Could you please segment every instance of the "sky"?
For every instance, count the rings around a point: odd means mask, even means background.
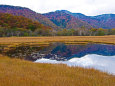
[[[58,10],[66,10],[70,11],[74,13],[82,13],[88,16],[93,16],[97,15],[106,14],[112,13],[115,14],[115,0],[0,0],[0,4],[11,5],[16,6],[20,6],[29,8],[39,13],[45,13]]]

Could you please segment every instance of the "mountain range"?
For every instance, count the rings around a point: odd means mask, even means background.
[[[11,14],[17,16],[22,16],[30,19],[34,21],[38,21],[38,22],[47,26],[49,26],[53,28],[58,28],[55,24],[46,17],[39,13],[37,13],[28,8],[16,6],[4,5],[0,5],[0,13],[6,13]]]
[[[87,16],[83,14],[79,13],[72,13],[68,11],[64,10],[61,10],[61,12],[64,12],[73,16],[80,19],[81,20],[86,22],[95,28],[101,28],[108,29],[115,28],[115,14],[104,14],[96,16]]]
[[[0,13],[6,13],[11,14],[17,16],[21,16],[31,19],[32,21],[36,21],[40,23],[46,25],[44,26],[49,26],[54,29],[55,29],[55,30],[64,28],[69,29],[75,29],[83,27],[90,29],[91,28],[99,28],[110,29],[115,28],[115,14],[104,14],[96,16],[87,16],[83,14],[79,13],[73,13],[66,10],[58,10],[54,12],[50,12],[48,13],[42,14],[35,12],[28,8],[16,6],[4,5],[0,5]]]

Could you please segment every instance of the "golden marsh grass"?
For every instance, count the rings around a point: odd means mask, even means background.
[[[0,56],[0,86],[115,86],[115,76],[109,75],[105,73],[101,72],[97,70],[91,69],[86,69],[78,67],[69,67],[65,65],[61,64],[48,64],[34,63],[27,61],[16,59],[11,59],[7,57],[3,56]]]
[[[8,57],[0,55],[0,86],[115,86],[115,76],[107,74],[108,73],[101,72],[97,70],[91,69],[86,69],[78,67],[69,67],[65,65],[61,64],[49,64],[33,63],[31,62],[18,59],[11,59]],[[59,37],[8,37],[0,38],[0,44],[2,45],[6,45],[9,47],[13,47],[17,46],[21,44],[30,45],[49,45],[49,43],[54,42],[63,42],[67,44],[85,44],[89,42],[99,43],[114,44],[115,44],[115,36],[65,36],[61,36]]]
[[[47,44],[51,42],[66,42],[70,43],[73,42],[71,43],[76,42],[77,44],[77,42],[81,43],[80,42],[84,43],[82,42],[86,43],[89,42],[100,43],[115,44],[115,35],[110,35],[112,36],[61,36],[47,37],[6,37],[0,38],[0,44],[10,44],[15,43],[13,44],[24,43],[29,43],[33,44],[31,43],[35,44],[33,43],[40,44]]]

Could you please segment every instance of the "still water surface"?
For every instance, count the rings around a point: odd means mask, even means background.
[[[67,64],[69,66],[78,66],[87,68],[91,67],[92,68],[99,69],[99,70],[114,74],[115,74],[115,45],[98,44],[94,44],[80,45],[66,45],[62,43],[54,43],[49,46],[44,48],[37,53],[43,54],[43,57],[39,59],[38,59],[34,62],[45,63],[49,63],[56,64],[60,63]]]

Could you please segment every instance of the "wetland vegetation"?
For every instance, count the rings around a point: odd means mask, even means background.
[[[55,59],[59,61],[59,63],[60,64],[49,64],[48,65],[47,60],[45,64],[41,64],[45,62],[41,59],[44,53],[40,53],[42,54],[40,58],[35,58],[31,58],[31,56],[36,57],[36,53],[45,52],[46,55],[52,51],[53,54],[57,54],[61,57],[63,57],[67,55],[72,56],[81,49],[82,50],[86,51],[86,47],[88,50],[90,45],[90,52],[86,52],[91,54],[92,50],[91,49],[91,44],[93,48],[93,49],[98,51],[98,48],[102,45],[101,49],[103,52],[103,48],[111,50],[109,54],[110,55],[106,55],[107,53],[106,51],[100,55],[113,56],[112,55],[114,56],[112,52],[114,52],[115,36],[96,36],[98,37],[92,36],[87,36],[81,37],[71,36],[63,37],[65,36],[62,36],[58,37],[20,37],[0,38],[0,53],[3,55],[0,55],[0,85],[3,86],[15,86],[20,84],[22,86],[38,86],[38,84],[41,86],[57,86],[61,85],[66,86],[75,85],[82,86],[86,85],[91,86],[95,85],[96,86],[106,86],[111,85],[109,86],[114,86],[115,82],[115,76],[104,72],[102,71],[96,70],[92,68],[87,67],[85,68],[80,68],[83,66],[77,67],[74,66],[76,65],[70,65],[75,63],[70,63],[70,61],[72,62],[74,58],[69,60],[68,58],[67,60],[60,58],[62,59]],[[102,57],[99,61],[103,61],[103,59],[107,59],[106,57]],[[30,61],[34,61],[37,59],[39,59],[36,61],[40,63],[34,63]],[[110,46],[104,47],[107,45],[103,45],[103,43],[108,44],[110,44]],[[54,61],[54,60],[54,58],[50,58],[50,62]],[[94,48],[95,44],[93,43],[99,43],[95,46],[100,46]],[[93,56],[92,60],[98,61]],[[88,57],[87,61],[87,63],[89,58],[90,60],[92,56]],[[60,49],[63,53],[59,53]],[[71,54],[67,51],[71,51],[70,50],[72,51]],[[74,47],[76,49],[74,49],[70,47]],[[75,59],[79,61],[81,60],[79,59]],[[60,61],[66,61],[64,62],[66,63],[61,62]],[[101,58],[97,56],[96,58]],[[31,60],[29,61],[24,61],[26,60]],[[55,43],[55,42],[59,42],[60,43]],[[66,48],[69,47],[69,50]],[[62,47],[66,47],[65,49]],[[44,49],[46,49],[46,53]],[[109,58],[113,58],[115,57],[111,57]],[[49,59],[49,58],[45,58],[45,59]],[[63,64],[67,63],[67,65]],[[79,49],[78,50],[78,51],[75,50]],[[37,55],[41,55],[39,54],[37,54]],[[113,64],[112,61],[111,64]],[[50,45],[53,44],[52,46]],[[80,44],[80,49],[79,47]],[[13,58],[8,58],[11,57]],[[83,57],[86,58],[87,58],[87,57]],[[77,63],[79,62],[74,62]]]

